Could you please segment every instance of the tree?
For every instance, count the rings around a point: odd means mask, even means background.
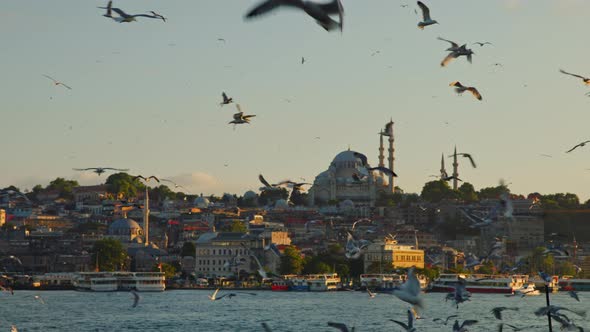
[[[479,199],[473,185],[467,182],[464,182],[458,189],[460,197],[463,201],[468,202],[475,202]]]
[[[437,181],[431,181],[426,183],[423,188],[421,194],[422,199],[429,202],[439,202],[444,199],[453,199],[458,197],[457,193],[452,190],[449,185],[446,181],[439,180]]]
[[[555,193],[557,194],[543,195],[541,197],[541,202],[544,208],[548,209],[578,209],[580,205],[579,199],[577,195],[572,193]]]
[[[266,190],[262,190],[259,196],[258,202],[262,205],[266,205],[276,201],[280,199],[284,199],[286,200],[289,196],[287,189],[283,188],[278,188],[280,189]]]
[[[127,262],[128,256],[120,241],[113,239],[107,239],[109,238],[96,241],[92,249],[93,255],[93,262],[98,262],[98,269],[101,271],[115,271],[122,270],[125,266]]]
[[[234,219],[236,220],[232,220],[231,224],[227,225],[225,225],[222,229],[223,231],[239,233],[247,233],[248,231],[247,227],[240,220]]]
[[[154,187],[149,189],[149,194],[150,200],[153,199],[158,202],[164,201],[167,198],[172,200],[176,199],[176,193],[171,190],[168,186],[164,185],[160,185],[156,187]]]
[[[59,191],[59,197],[62,198],[73,199],[73,188],[79,186],[78,182],[74,180],[66,180],[63,178],[59,177],[54,180],[50,182],[50,183],[46,189],[51,190],[55,190]]]
[[[194,243],[190,241],[186,241],[188,242],[184,242],[183,246],[181,250],[181,257],[188,257],[186,256],[196,257],[196,247]]]
[[[132,176],[123,172],[110,175],[107,179],[105,183],[107,184],[108,192],[111,193],[117,197],[121,196],[127,198],[136,197],[138,192],[146,187],[137,179],[134,180]]]
[[[176,267],[170,264],[166,263],[162,263],[158,264],[155,264],[153,268],[152,269],[153,272],[160,272],[160,271],[165,273],[165,278],[168,279],[172,278],[176,275],[177,271]]]
[[[286,247],[282,256],[281,257],[280,269],[280,273],[284,275],[287,274],[298,274],[302,272],[303,266],[303,259],[299,250],[298,250],[293,246]]]
[[[489,187],[483,188],[477,193],[479,197],[479,199],[498,199],[502,193],[510,193],[509,189],[506,185],[502,184],[495,187]]]

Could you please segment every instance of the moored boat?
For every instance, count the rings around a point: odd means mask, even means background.
[[[526,285],[519,289],[515,290],[515,295],[526,296],[536,296],[541,294],[541,292],[537,289],[536,289],[534,284],[530,283]]]
[[[287,291],[289,290],[289,286],[286,280],[281,279],[277,279],[272,281],[271,290],[274,291]]]
[[[76,274],[73,280],[73,284],[76,290],[85,291],[105,292],[110,291],[125,291],[134,290],[143,292],[150,291],[165,291],[165,278],[164,273],[160,272],[81,272]]]
[[[434,280],[429,290],[433,292],[453,292],[459,277],[465,280],[466,290],[472,293],[496,293],[511,294],[516,290],[524,286],[524,284],[528,282],[528,276],[524,275],[514,275],[510,276],[498,275],[483,275],[475,274],[471,275],[451,274],[441,274],[438,278]]]
[[[558,282],[559,286],[559,290],[566,291],[590,291],[590,279],[565,278],[563,277]]]

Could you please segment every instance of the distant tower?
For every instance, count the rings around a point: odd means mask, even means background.
[[[441,165],[440,174],[441,180],[445,180],[443,179],[449,176],[448,175],[445,168],[444,157],[444,152],[441,156]]]
[[[458,189],[458,180],[457,180],[459,175],[458,172],[458,167],[457,154],[456,147],[455,145],[453,156],[453,178],[454,176],[453,183],[453,189],[456,190]]]
[[[390,118],[390,122],[387,123],[385,128],[386,134],[389,138],[389,150],[388,148],[389,156],[388,160],[389,162],[389,169],[394,172],[394,139],[393,126],[394,122]],[[395,185],[394,182],[394,177],[390,175],[389,178],[389,191],[394,192]]]
[[[379,161],[379,167],[383,167],[385,166],[384,161],[384,142],[383,138],[384,134],[382,130],[379,134],[380,138],[379,155],[378,157]]]
[[[143,217],[144,221],[144,226],[145,240],[144,245],[147,246],[149,245],[149,212],[150,214],[149,206],[149,200],[148,187],[146,183],[145,190],[144,215]]]

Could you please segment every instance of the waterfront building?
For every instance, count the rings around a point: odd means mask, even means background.
[[[416,249],[416,246],[403,245],[399,245],[396,240],[386,238],[381,241],[376,241],[372,243],[367,247],[363,260],[365,273],[374,272],[369,270],[374,270],[379,273],[397,268],[406,268],[414,266],[417,268],[424,268],[424,250]]]
[[[209,278],[234,276],[238,274],[255,272],[257,267],[252,266],[251,249],[262,249],[262,239],[244,233],[222,232],[209,232],[201,235],[196,241],[195,274]]]

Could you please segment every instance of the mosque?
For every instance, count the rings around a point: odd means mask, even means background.
[[[379,171],[374,171],[370,172],[364,167],[361,159],[355,155],[355,151],[348,149],[337,154],[330,164],[329,168],[325,171],[316,176],[312,186],[309,190],[309,205],[321,205],[333,202],[338,202],[342,205],[347,205],[351,207],[358,206],[363,206],[374,207],[377,199],[380,192],[394,192],[395,185],[393,177],[386,175]],[[379,162],[378,166],[388,167],[394,172],[394,143],[393,126],[394,122],[390,121],[385,126],[385,130],[380,132]],[[386,166],[384,162],[385,158],[384,153],[384,137],[387,137],[389,145],[388,150],[388,165]],[[357,174],[361,178],[356,180],[353,178],[353,174]]]

